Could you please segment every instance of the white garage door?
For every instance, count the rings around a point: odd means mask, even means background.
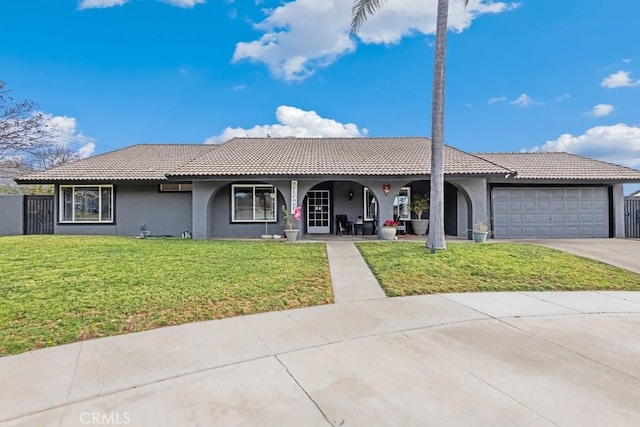
[[[609,237],[609,206],[608,189],[604,187],[523,187],[514,188],[502,187],[492,188],[492,209],[494,221],[494,234],[496,238],[550,238],[593,237]]]

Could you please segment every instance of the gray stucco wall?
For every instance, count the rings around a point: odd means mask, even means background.
[[[23,214],[24,200],[23,195],[0,195],[0,236],[21,235],[23,234]]]
[[[139,235],[141,225],[146,224],[151,236],[180,236],[183,232],[192,230],[191,192],[159,192],[159,184],[149,184],[147,185],[118,185],[114,187],[114,212],[115,224],[59,224],[57,218],[59,211],[58,192],[56,188],[56,216],[54,228],[55,234],[89,234],[112,235],[127,235],[134,236]]]

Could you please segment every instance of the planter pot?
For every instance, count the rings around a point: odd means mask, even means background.
[[[489,233],[487,232],[473,231],[474,242],[478,243],[482,243],[486,242],[487,238]]]
[[[298,230],[292,229],[294,230],[284,230],[288,242],[294,242],[296,241],[298,236],[299,230]]]
[[[396,235],[396,231],[397,231],[395,227],[382,227],[381,236],[383,240],[394,240]]]
[[[413,219],[412,218],[411,223],[413,230],[416,235],[425,235],[429,225],[429,220],[427,219]]]

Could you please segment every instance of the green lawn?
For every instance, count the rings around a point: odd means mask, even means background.
[[[480,244],[449,244],[447,250],[432,254],[419,242],[369,242],[356,244],[358,248],[388,296],[395,296],[455,292],[496,291],[565,291],[588,290],[629,290],[640,291],[640,275],[615,267],[558,251],[532,245],[502,243]]]
[[[325,246],[321,244],[289,244],[273,241],[206,241],[171,239],[141,239],[117,237],[66,236],[20,236],[16,237],[0,237],[0,354],[14,354],[38,348],[92,338],[152,329],[157,327],[259,312],[330,303],[333,298]]]

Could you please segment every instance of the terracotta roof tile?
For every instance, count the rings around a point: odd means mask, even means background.
[[[579,180],[633,181],[640,182],[640,171],[638,170],[576,155],[562,152],[545,152],[541,153],[478,153],[477,156],[518,172],[515,179]]]
[[[15,182],[27,184],[33,182],[41,183],[67,181],[151,181],[166,180],[166,174],[193,159],[218,147],[214,145],[194,144],[185,145],[179,144],[141,144],[87,158],[42,172],[18,177]]]
[[[430,174],[431,141],[423,137],[370,138],[290,138],[235,138],[221,145],[193,144],[140,144],[81,160],[42,172],[19,177],[15,180],[21,184],[40,183],[96,181],[110,182],[125,181],[160,181],[190,177],[259,175],[288,176],[330,175],[339,176],[401,176]],[[580,180],[640,182],[640,171],[567,153],[486,153],[473,155],[445,145],[445,175],[496,175],[516,171],[516,179]]]
[[[216,149],[197,158],[168,175],[173,177],[184,176],[209,176],[276,175],[296,176],[303,175],[346,175],[355,176],[388,175],[424,175],[430,173],[431,144],[429,139],[421,137],[371,138],[235,138],[221,145]],[[469,154],[450,147],[445,147],[445,174],[496,174],[505,173],[506,169]]]

